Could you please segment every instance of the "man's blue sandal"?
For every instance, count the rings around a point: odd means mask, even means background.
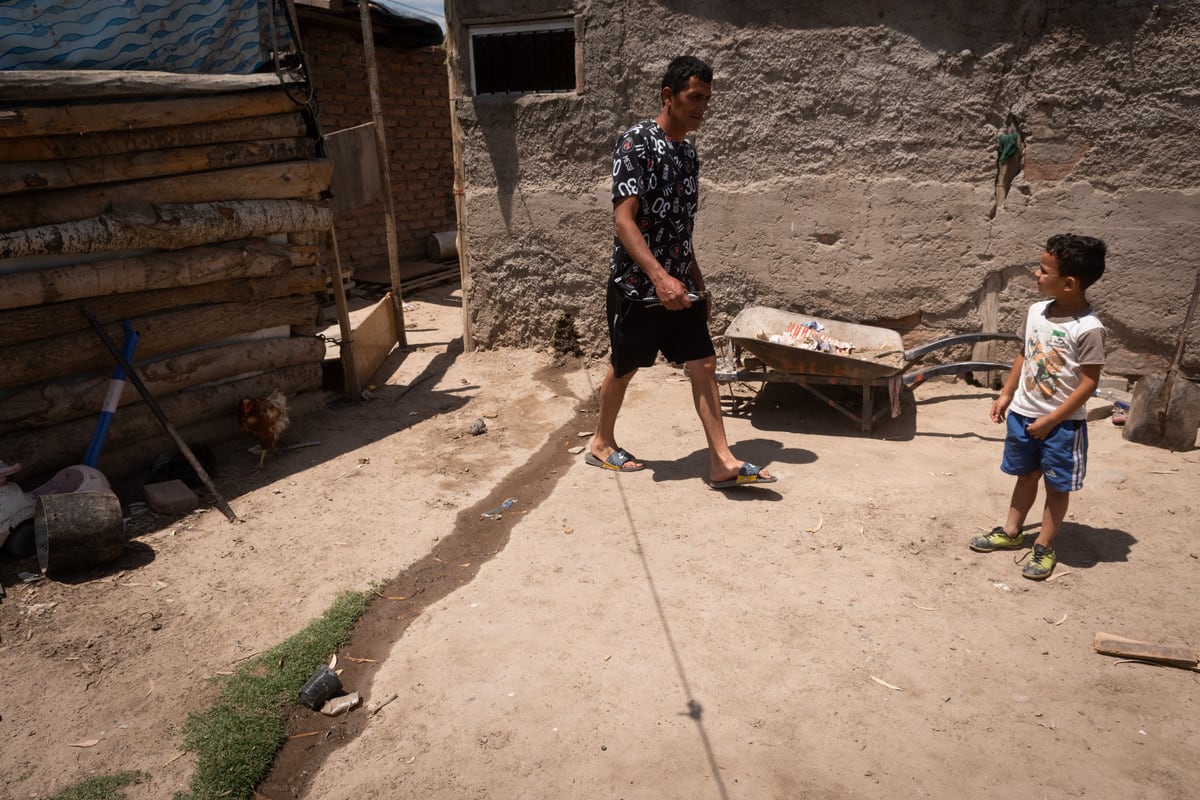
[[[765,484],[777,482],[778,478],[774,476],[765,476],[760,474],[760,468],[748,462],[743,462],[738,474],[733,478],[725,480],[711,482],[711,487],[715,489],[733,488],[758,484]]]
[[[624,472],[633,472],[645,469],[645,464],[640,464],[625,466],[629,462],[639,461],[627,451],[622,448],[616,448],[606,459],[602,460],[589,451],[585,455],[585,462],[590,465],[613,471]]]

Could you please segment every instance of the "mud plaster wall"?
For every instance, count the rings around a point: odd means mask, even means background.
[[[999,329],[1015,331],[1035,293],[1030,275],[1048,235],[1068,231],[1102,236],[1109,245],[1108,271],[1088,294],[1109,328],[1109,372],[1134,376],[1162,368],[1172,358],[1199,262],[1200,222],[1200,2],[912,2],[903,4],[854,1],[782,4],[770,2],[580,2],[570,8],[543,2],[459,2],[463,23],[574,12],[581,26],[585,84],[580,94],[466,97],[457,105],[464,136],[467,241],[473,287],[467,301],[477,346],[546,344],[575,335],[585,353],[607,352],[602,297],[611,240],[611,147],[623,127],[659,112],[658,83],[671,56],[692,52],[715,67],[714,102],[695,139],[702,159],[701,209],[695,234],[699,260],[716,299],[711,329],[719,335],[736,312],[755,303],[900,329],[908,342],[946,332],[981,330],[980,304],[989,275],[1001,277]],[[1024,161],[1001,208],[996,208],[997,144],[1010,116],[1026,138]],[[1194,324],[1184,370],[1200,374],[1200,340]],[[462,39],[461,80],[470,86],[466,39]]]

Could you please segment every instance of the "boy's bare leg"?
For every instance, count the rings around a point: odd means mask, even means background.
[[[596,431],[589,444],[590,453],[603,460],[607,459],[617,447],[615,436],[615,424],[628,387],[637,370],[635,369],[620,377],[616,377],[614,368],[610,365],[600,387],[599,396],[599,412]],[[626,462],[630,467],[641,466],[639,461]]]
[[[1070,492],[1058,491],[1046,486],[1047,495],[1045,504],[1041,529],[1036,542],[1046,548],[1053,549],[1053,541],[1061,527],[1069,505]]]
[[[707,440],[710,460],[710,480],[715,481],[727,480],[736,476],[741,468],[743,461],[734,456],[729,447],[720,408],[720,395],[716,377],[716,356],[686,362],[692,389],[694,404]],[[770,477],[770,472],[760,469],[762,477]]]
[[[1040,470],[1024,475],[1018,476],[1011,495],[1010,504],[1004,528],[1005,532],[1009,537],[1014,538],[1021,536],[1025,520],[1036,499],[1042,474]]]

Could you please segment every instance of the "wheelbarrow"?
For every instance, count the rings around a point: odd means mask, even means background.
[[[863,432],[870,433],[874,422],[890,410],[893,418],[900,415],[899,400],[903,387],[914,387],[933,375],[996,370],[1007,371],[1012,364],[988,361],[959,361],[911,370],[915,363],[931,352],[962,344],[996,340],[1021,341],[1018,335],[998,333],[966,333],[943,338],[919,347],[905,350],[899,333],[891,329],[820,318],[763,306],[749,306],[738,314],[726,330],[727,358],[718,366],[718,384],[783,382],[796,384],[859,424]],[[822,337],[809,341],[829,349],[812,349],[768,340],[772,334],[783,334],[790,329],[819,329]],[[817,386],[861,386],[861,409],[856,411],[832,399]],[[875,411],[873,407],[873,390],[886,387],[889,391],[890,405]],[[837,343],[853,345],[849,352],[837,352]],[[741,351],[749,351],[759,363],[746,359]]]

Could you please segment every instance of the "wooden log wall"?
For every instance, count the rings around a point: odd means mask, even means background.
[[[295,75],[203,76],[154,72],[0,72],[0,377],[0,460],[24,465],[14,479],[27,490],[60,469],[84,460],[115,364],[83,313],[86,308],[120,344],[126,320],[140,334],[134,362],[168,419],[195,444],[215,444],[238,435],[235,410],[241,397],[281,389],[288,395],[293,416],[324,405],[321,383],[325,344],[315,336],[328,273],[318,246],[332,224],[326,200],[333,165],[319,156],[303,79]],[[169,443],[144,400],[127,384],[98,465],[112,481],[147,469],[154,454],[146,443]]]

